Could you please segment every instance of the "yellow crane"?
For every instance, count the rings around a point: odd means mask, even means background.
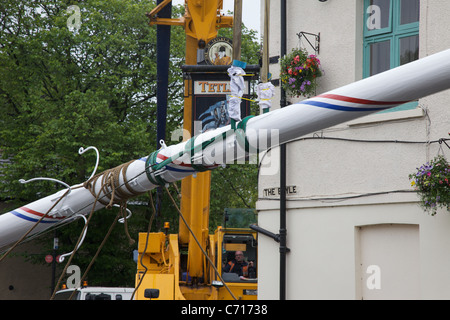
[[[235,273],[222,273],[223,264],[237,251],[246,252],[248,258],[256,261],[256,232],[249,229],[225,228],[219,226],[213,235],[209,235],[210,171],[196,173],[196,177],[190,176],[182,180],[179,230],[178,234],[158,233],[140,233],[139,238],[138,253],[139,251],[135,299],[141,299],[155,297],[162,299],[218,300],[225,299],[256,299],[257,286],[256,275],[251,274],[241,278]],[[164,0],[149,13],[150,25],[160,25],[183,26],[186,36],[186,65],[197,65],[197,49],[202,49],[211,40],[217,37],[217,29],[233,27],[233,17],[221,14],[223,0],[185,0],[185,16],[176,19],[158,17],[158,13],[172,0]],[[185,80],[184,119],[184,129],[192,135],[192,95],[189,80]],[[240,7],[235,5],[235,12],[239,13],[242,6],[241,0],[237,0]],[[236,54],[240,55],[240,44],[238,44]],[[235,16],[239,22],[241,16]],[[181,251],[187,252],[186,256]]]

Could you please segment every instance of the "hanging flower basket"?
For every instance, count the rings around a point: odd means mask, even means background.
[[[281,84],[286,93],[295,96],[302,96],[309,97],[315,95],[315,91],[317,86],[316,79],[322,75],[321,65],[319,59],[314,55],[309,55],[305,50],[299,49],[293,49],[292,52],[280,59],[280,74]]]
[[[450,166],[444,157],[439,155],[430,162],[425,164],[418,168],[416,173],[409,175],[411,182],[411,186],[413,186],[418,193],[421,199],[421,205],[426,211],[431,213],[431,215],[435,215],[438,208],[443,208],[450,209]]]

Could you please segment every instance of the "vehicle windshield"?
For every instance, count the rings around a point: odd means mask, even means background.
[[[55,300],[70,300],[68,299],[74,300],[78,300],[78,298],[80,294],[79,290],[75,290],[77,291],[74,293],[73,292],[73,290],[64,290],[56,292],[54,299]],[[72,292],[73,293],[73,297],[72,294]]]
[[[222,276],[225,282],[256,282],[257,275],[256,256],[257,252],[256,247],[256,242],[251,234],[225,234],[223,240],[222,271],[223,269]]]

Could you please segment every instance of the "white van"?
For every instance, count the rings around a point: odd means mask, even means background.
[[[131,298],[135,289],[134,288],[112,287],[80,287],[82,288],[63,289],[56,292],[54,299],[57,300],[68,300],[69,298],[72,300],[131,300]],[[73,291],[76,291],[71,298]]]

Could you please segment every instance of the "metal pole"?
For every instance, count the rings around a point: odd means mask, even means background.
[[[165,142],[166,120],[167,115],[168,93],[169,63],[170,53],[170,41],[171,25],[157,25],[157,138],[156,145],[157,149],[161,148],[161,140]],[[172,2],[169,2],[158,14],[159,17],[164,18],[171,18],[172,12]],[[156,215],[159,219],[160,214],[163,191],[161,187],[158,187],[156,197],[156,209],[157,211]],[[158,5],[164,1],[162,0],[157,0]]]
[[[165,140],[166,120],[167,111],[168,89],[169,66],[170,50],[170,39],[171,25],[157,25],[157,148],[161,148],[160,140]],[[162,18],[171,18],[172,10],[172,3],[170,2],[159,12],[158,16]],[[160,4],[164,0],[158,0],[156,4]]]
[[[280,300],[286,300],[286,254],[287,250],[286,237],[287,232],[286,227],[286,144],[281,144],[280,149],[280,234],[280,244],[279,248],[280,254]],[[286,0],[281,0],[281,37],[280,42],[281,46],[280,51],[280,57],[283,57],[286,53],[286,4]],[[280,107],[283,108],[286,106],[286,92],[281,88],[281,94]]]
[[[56,284],[55,280],[56,276],[56,264],[57,250],[59,245],[58,243],[57,230],[54,230],[53,248],[52,257],[53,257],[52,262],[52,268],[51,287],[51,296],[55,290],[55,286]]]

